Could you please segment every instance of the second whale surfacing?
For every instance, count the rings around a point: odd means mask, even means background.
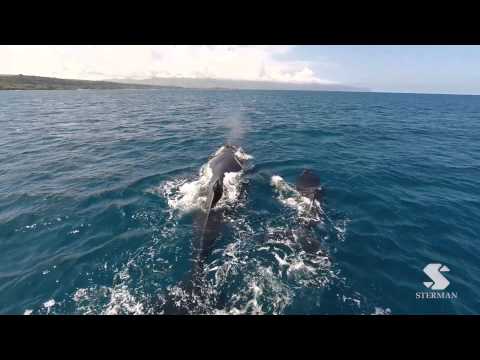
[[[317,174],[312,171],[313,170],[308,169],[304,169],[302,173],[298,177],[296,181],[296,188],[299,193],[303,196],[307,197],[311,201],[312,207],[315,203],[315,200],[320,200],[321,191],[320,180]]]
[[[297,191],[304,197],[309,198],[310,205],[308,210],[309,216],[313,216],[313,212],[318,212],[320,209],[318,203],[321,199],[322,192],[322,188],[320,184],[320,179],[314,171],[310,169],[304,169],[301,174],[297,177],[296,186]],[[304,221],[302,226],[297,230],[297,237],[303,249],[311,253],[321,251],[321,246],[319,241],[316,237],[312,235],[312,229],[318,223],[318,219],[314,216],[307,221]]]
[[[217,209],[219,203],[227,194],[225,183],[226,179],[229,175],[242,175],[249,157],[244,154],[240,147],[228,144],[226,144],[219,149],[209,160],[207,164],[207,171],[210,176],[206,189],[206,200],[203,208],[198,211],[195,218],[194,225],[195,232],[193,238],[193,250],[192,267],[185,280],[182,281],[179,287],[181,290],[180,299],[175,300],[171,294],[168,295],[165,303],[164,310],[164,314],[188,314],[194,312],[195,304],[192,303],[194,299],[201,300],[202,294],[202,278],[204,265],[207,258],[210,254],[214,243],[219,233],[219,229],[222,224],[222,212]]]
[[[324,252],[322,248],[320,239],[317,233],[323,226],[325,215],[321,205],[323,189],[320,183],[320,179],[316,172],[310,169],[304,169],[297,177],[294,186],[285,181],[283,178],[277,175],[272,176],[271,184],[276,188],[280,202],[288,207],[296,209],[297,213],[292,224],[287,231],[295,244],[300,246],[306,252],[312,254]]]

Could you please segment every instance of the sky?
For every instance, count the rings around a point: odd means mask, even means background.
[[[0,46],[0,74],[17,74],[47,76],[74,79],[101,80],[114,79],[142,79],[154,77],[184,77],[303,83],[336,84],[364,87],[374,91],[428,93],[480,94],[480,46],[402,46],[398,45],[384,46],[342,45],[312,46],[233,46],[167,45],[143,46],[138,45],[124,46],[113,45],[77,46],[24,45],[20,46]]]

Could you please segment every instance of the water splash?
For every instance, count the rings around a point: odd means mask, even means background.
[[[292,186],[285,181],[281,176],[273,175],[271,178],[271,184],[275,189],[277,193],[277,199],[284,205],[296,210],[299,217],[304,220],[311,221],[323,222],[324,211],[321,206],[320,202],[315,198],[312,205],[312,199],[311,199],[302,195]],[[311,211],[313,206],[317,211]]]
[[[192,181],[188,181],[188,179],[176,179],[167,181],[160,185],[161,186],[153,191],[165,197],[170,208],[178,211],[184,213],[197,209],[205,209],[209,189],[208,187],[212,178],[212,171],[210,167],[210,160],[200,168],[198,178]],[[240,191],[242,180],[243,171],[226,173],[225,174],[223,182],[224,191],[221,200],[218,202],[217,207],[232,205],[237,201],[240,195]],[[245,152],[242,148],[238,148],[235,154],[240,160],[249,160],[254,157]],[[214,156],[218,155],[224,149],[224,145],[215,152]]]

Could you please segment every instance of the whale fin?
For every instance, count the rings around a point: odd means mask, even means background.
[[[201,227],[201,234],[200,239],[203,248],[204,237],[207,230],[211,211],[219,201],[223,194],[223,178],[219,178],[213,182],[210,188],[207,199],[205,212]]]

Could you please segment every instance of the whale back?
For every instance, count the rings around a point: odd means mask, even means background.
[[[235,155],[235,149],[229,146],[225,146],[223,149],[210,160],[209,165],[212,171],[214,179],[223,178],[223,175],[228,172],[238,172],[242,170],[242,168],[238,160]]]
[[[313,171],[309,169],[305,169],[299,177],[297,178],[296,187],[299,192],[304,195],[308,195],[314,193],[320,186],[320,179]]]

